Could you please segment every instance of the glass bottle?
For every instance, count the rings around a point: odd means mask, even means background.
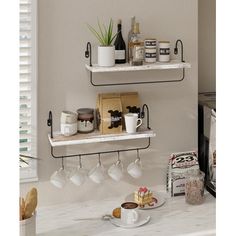
[[[128,33],[128,43],[127,58],[129,63],[129,57],[130,59],[129,55],[130,47],[129,49],[130,44],[129,44],[131,40],[131,36],[133,33],[133,31],[135,23],[135,16],[132,16],[131,19],[131,28],[129,32]]]
[[[136,65],[134,66],[143,65],[144,57],[144,43],[140,38],[140,36],[139,23],[135,23],[134,27],[133,32],[131,35],[131,36],[129,44],[129,61],[130,65]]]
[[[116,39],[114,43],[115,49],[115,63],[118,64],[126,63],[126,47],[125,43],[123,39],[121,26],[121,20],[118,20],[117,30],[117,34]]]

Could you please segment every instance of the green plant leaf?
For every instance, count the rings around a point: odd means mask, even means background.
[[[111,45],[112,42],[112,38],[113,26],[113,22],[111,18],[110,20],[108,32],[108,40]]]
[[[97,19],[98,23],[98,25],[101,35],[102,40],[103,38],[103,46],[105,44],[105,40],[104,42],[105,36],[103,32],[100,24],[99,19]]]
[[[95,28],[88,24],[87,25],[89,29],[94,35],[98,40],[101,45],[104,46],[110,46],[112,43],[117,34],[113,35],[113,21],[114,20],[110,19],[108,27],[107,28],[105,24],[101,24],[99,20],[100,19],[97,19],[98,29],[97,31]]]
[[[89,29],[95,36],[101,44],[102,46],[104,44],[103,39],[99,34],[93,27],[88,24],[87,25]]]

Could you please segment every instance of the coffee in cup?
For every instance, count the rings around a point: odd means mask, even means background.
[[[129,224],[127,225],[133,224],[137,222],[139,218],[139,214],[137,210],[138,210],[138,204],[134,202],[125,202],[121,204],[121,221],[125,224]]]

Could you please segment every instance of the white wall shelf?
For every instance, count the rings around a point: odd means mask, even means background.
[[[71,145],[86,144],[97,143],[113,141],[117,141],[128,140],[146,138],[155,137],[156,135],[152,130],[144,129],[133,134],[129,134],[125,131],[121,133],[115,134],[103,134],[103,135],[98,131],[86,134],[79,133],[75,135],[67,137],[58,132],[53,133],[53,138],[51,138],[51,134],[48,134],[48,136],[50,143],[52,147],[67,146]]]
[[[185,69],[190,68],[191,68],[191,64],[184,61],[183,54],[183,42],[179,39],[175,42],[174,54],[178,55],[178,43],[182,44],[181,45],[181,60],[171,60],[170,62],[162,63],[164,62],[148,63],[144,63],[144,65],[138,66],[132,66],[127,63],[125,64],[116,65],[112,67],[103,67],[99,66],[96,64],[92,64],[92,53],[91,44],[92,43],[88,42],[87,43],[85,54],[85,58],[89,58],[89,64],[85,64],[86,69],[89,71],[90,75],[90,83],[94,86],[113,86],[122,85],[147,84],[167,83],[174,82],[180,82],[184,80],[185,76]],[[129,82],[114,82],[114,81],[107,83],[95,83],[93,79],[93,73],[117,72],[130,72],[139,71],[162,70],[172,70],[175,69],[181,69],[182,71],[182,76],[179,78],[169,79],[165,80],[159,79],[154,79],[149,81],[145,80],[141,81],[130,80]]]
[[[101,67],[96,64],[95,64],[91,66],[87,65],[88,64],[85,65],[87,70],[94,73],[116,72],[125,72],[138,71],[157,70],[163,70],[176,69],[191,68],[191,64],[189,63],[183,62],[176,60],[171,60],[171,61],[166,63],[158,62],[150,64],[150,63],[139,66],[130,66],[128,63],[124,64],[118,64],[112,67]]]

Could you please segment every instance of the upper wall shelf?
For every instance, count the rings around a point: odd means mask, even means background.
[[[97,65],[96,64],[92,65],[92,53],[91,44],[89,41],[87,44],[85,53],[85,57],[90,59],[89,60],[89,64],[85,65],[86,69],[90,72],[90,83],[94,86],[108,86],[125,85],[144,84],[165,83],[176,82],[180,82],[184,80],[185,76],[185,69],[187,68],[191,68],[191,64],[184,61],[183,50],[183,42],[179,39],[175,42],[174,54],[178,55],[178,45],[180,42],[181,46],[181,60],[172,60],[169,62],[164,63],[158,62],[150,64],[145,64],[141,66],[130,66],[127,62],[126,64],[116,65],[112,67],[101,67]],[[136,81],[131,79],[130,81],[126,82],[114,82],[114,81],[107,83],[95,83],[93,79],[93,73],[116,72],[126,72],[139,71],[162,70],[171,70],[173,69],[181,69],[182,71],[182,75],[180,78],[174,79],[168,79],[164,80],[162,79],[154,80],[147,81],[146,79],[142,81]]]
[[[124,64],[116,65],[113,67],[101,67],[95,64],[92,66],[90,66],[86,64],[86,69],[93,73],[108,72],[120,72],[137,71],[156,70],[174,69],[191,68],[191,67],[190,63],[183,62],[176,60],[171,60],[170,62],[166,63],[157,62],[155,63],[149,64],[145,64],[141,66],[130,66],[128,63]]]

